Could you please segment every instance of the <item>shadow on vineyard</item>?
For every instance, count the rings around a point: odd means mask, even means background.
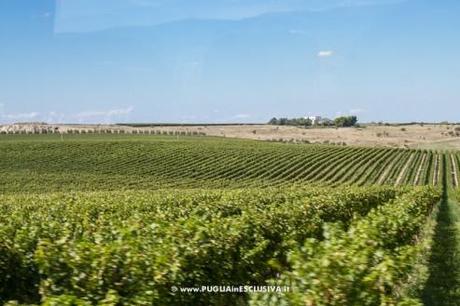
[[[460,283],[459,271],[460,259],[458,254],[459,250],[460,237],[458,235],[458,216],[460,212],[460,208],[456,206],[459,204],[453,201],[449,198],[449,193],[447,185],[447,176],[444,168],[443,187],[443,197],[437,219],[437,226],[434,238],[432,253],[429,264],[429,271],[430,275],[422,296],[425,305],[434,305],[438,306],[443,305],[459,305],[460,297],[460,291],[458,290]]]

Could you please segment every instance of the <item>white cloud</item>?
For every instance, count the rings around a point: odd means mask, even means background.
[[[0,104],[0,121],[6,122],[23,121],[28,121],[35,120],[40,116],[39,112],[18,113],[9,113],[5,111],[6,105],[7,104],[1,103]]]
[[[113,109],[105,111],[87,111],[81,112],[75,115],[76,118],[81,119],[86,119],[98,117],[113,117],[126,115],[130,114],[133,110],[134,109],[131,105],[130,107]]]
[[[23,121],[42,121],[50,123],[71,123],[77,121],[80,123],[87,123],[91,122],[98,123],[111,123],[115,118],[119,118],[130,114],[134,109],[132,106],[124,108],[116,108],[105,111],[85,111],[75,114],[68,114],[55,111],[50,111],[46,113],[33,112],[23,113],[8,113],[4,112],[4,105],[0,103],[0,122],[11,123]]]
[[[366,111],[364,110],[366,109],[359,108],[355,108],[357,109],[350,109],[349,112],[350,114],[355,115],[360,114]]]
[[[29,112],[31,113],[26,113],[8,114],[2,114],[1,117],[6,119],[13,120],[28,120],[37,118],[40,114],[41,113],[35,112]]]
[[[330,57],[334,55],[334,51],[330,50],[321,50],[323,51],[319,51],[317,55],[319,57]]]
[[[199,121],[198,117],[194,115],[188,115],[184,116],[181,116],[180,119],[181,122],[187,123],[195,121],[195,122]]]
[[[238,114],[233,117],[235,119],[246,119],[251,117],[251,115],[249,114]]]
[[[117,109],[113,109],[109,111],[108,112],[108,116],[117,116],[130,114],[135,109],[131,106],[130,106],[126,108]]]
[[[65,114],[54,111],[50,111],[44,118],[45,120],[45,122],[52,123],[62,123],[66,121],[66,116]]]
[[[74,0],[70,1],[58,1],[58,8],[55,20],[56,32],[84,32],[101,30],[109,28],[129,26],[152,26],[176,21],[194,19],[231,20],[238,20],[258,17],[266,14],[301,11],[319,12],[344,7],[354,7],[378,5],[388,5],[400,3],[409,0],[287,0],[230,0],[208,1],[173,0]]]

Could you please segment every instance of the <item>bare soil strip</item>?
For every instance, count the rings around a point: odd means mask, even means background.
[[[448,173],[446,164],[439,162],[438,164],[442,174],[438,176],[438,181],[442,184],[443,190],[443,195],[436,221],[437,225],[434,234],[431,249],[431,253],[428,265],[429,273],[429,277],[422,292],[423,305],[430,306],[444,306],[459,305],[460,297],[460,268],[460,206],[452,190],[448,186]]]
[[[380,176],[378,180],[377,184],[383,184],[387,177],[389,173],[393,168],[396,163],[398,162],[399,158],[395,158],[391,163],[392,164],[388,165],[384,171]],[[401,156],[397,155],[394,157],[400,157],[401,159]]]
[[[419,184],[420,175],[423,169],[424,164],[427,156],[427,153],[425,153],[422,158],[421,162],[417,171],[417,172],[416,176],[414,180],[414,184],[417,185]]]
[[[451,153],[450,155],[452,167],[452,173],[453,183],[455,187],[457,187],[459,186],[457,169],[457,164],[455,159],[453,155]]]
[[[440,156],[438,155],[436,155],[434,160],[434,164],[433,181],[433,185],[437,185],[438,181],[439,165],[439,160]]]
[[[411,155],[406,163],[406,164],[402,170],[401,171],[396,181],[395,186],[400,184],[409,166],[414,158],[415,154],[411,154]]]

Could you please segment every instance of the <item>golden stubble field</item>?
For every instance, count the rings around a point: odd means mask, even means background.
[[[218,136],[266,140],[301,141],[308,141],[314,143],[345,143],[349,145],[361,146],[402,147],[436,149],[460,149],[460,136],[455,136],[460,133],[460,127],[451,125],[426,125],[380,126],[374,125],[358,128],[302,128],[282,126],[256,125],[254,126],[218,126],[194,127],[204,132],[209,136]],[[173,129],[184,130],[181,126]],[[192,129],[188,126],[186,129]]]
[[[54,133],[90,133],[97,133],[104,132],[134,134],[146,134],[197,133],[211,136],[250,139],[270,141],[323,143],[343,144],[356,146],[379,147],[401,147],[431,149],[460,149],[460,126],[442,124],[419,124],[394,126],[382,125],[369,125],[356,128],[303,128],[288,126],[254,125],[200,125],[136,127],[113,125],[90,125],[80,124],[76,125],[62,124],[17,124],[0,126],[0,131],[11,133],[28,133],[40,131],[45,129]]]

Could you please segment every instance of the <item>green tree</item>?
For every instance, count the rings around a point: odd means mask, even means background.
[[[335,118],[334,122],[337,127],[350,127],[355,126],[358,121],[357,117],[355,116],[343,116]]]

